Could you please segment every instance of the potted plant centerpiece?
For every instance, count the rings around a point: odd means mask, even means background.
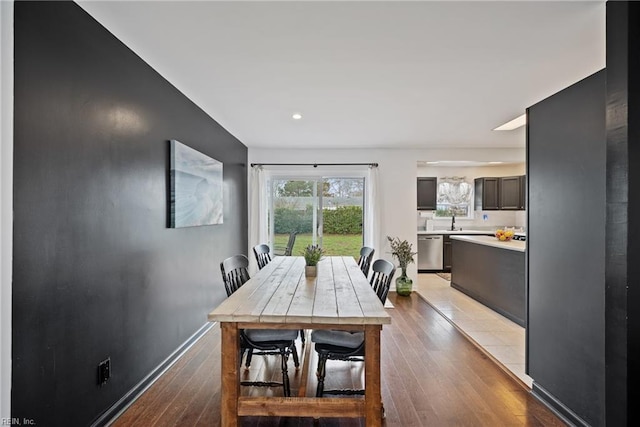
[[[313,277],[317,276],[317,265],[320,260],[324,254],[323,248],[317,245],[309,245],[303,250],[303,255],[305,259],[305,275],[309,277]]]
[[[408,264],[414,262],[414,255],[418,252],[412,252],[412,245],[406,240],[401,240],[397,237],[393,238],[387,236],[393,257],[397,259],[402,272],[400,276],[396,278],[396,291],[398,295],[407,296],[411,294],[412,290],[412,280],[407,276],[406,271]]]

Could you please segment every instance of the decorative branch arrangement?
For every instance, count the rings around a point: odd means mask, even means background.
[[[391,249],[391,254],[398,260],[399,266],[402,270],[406,270],[408,264],[415,262],[413,256],[417,254],[417,252],[412,252],[412,245],[406,240],[401,240],[397,237],[393,237],[387,236]]]

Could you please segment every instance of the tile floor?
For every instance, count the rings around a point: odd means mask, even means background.
[[[418,274],[417,286],[413,289],[426,301],[470,339],[493,358],[501,367],[528,387],[532,387],[532,379],[525,374],[525,329],[464,294],[452,288],[448,281],[434,274]]]

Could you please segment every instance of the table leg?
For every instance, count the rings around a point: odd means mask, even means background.
[[[365,328],[365,422],[367,427],[380,427],[382,423],[381,375],[380,364],[380,337],[381,325],[367,325]]]
[[[222,381],[221,388],[221,425],[224,427],[236,427],[239,425],[238,412],[238,399],[240,391],[238,370],[239,372],[239,339],[237,323],[233,322],[221,322],[221,329],[222,336],[221,347],[221,377]]]

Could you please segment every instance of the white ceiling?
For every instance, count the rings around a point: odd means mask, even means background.
[[[365,2],[322,1],[318,2],[174,1],[80,1],[81,6],[201,108],[249,147],[345,148],[382,147],[430,148],[435,147],[524,147],[524,128],[501,133],[490,130],[523,113],[526,107],[605,67],[605,10],[604,1],[524,2],[391,1]],[[290,116],[295,112],[303,113],[303,119],[295,122]]]

